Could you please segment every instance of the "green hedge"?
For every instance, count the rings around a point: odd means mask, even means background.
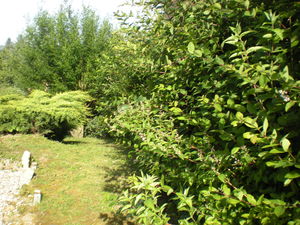
[[[138,3],[144,7],[144,14],[133,29],[127,28],[128,52],[136,50],[136,55],[125,58],[127,63],[131,63],[132,71],[127,71],[129,86],[136,87],[129,79],[132,74],[138,75],[143,71],[147,71],[148,76],[140,87],[144,87],[148,100],[139,101],[127,95],[120,107],[105,120],[110,128],[110,134],[122,142],[131,146],[143,171],[143,175],[132,178],[132,190],[126,193],[122,199],[125,204],[123,210],[135,216],[141,224],[256,224],[300,224],[300,156],[299,149],[300,127],[300,89],[299,74],[300,70],[299,49],[299,3],[292,1],[241,1],[237,0],[217,1],[171,1],[151,0]],[[114,68],[113,73],[120,75],[125,73]],[[126,51],[124,45],[120,54]]]

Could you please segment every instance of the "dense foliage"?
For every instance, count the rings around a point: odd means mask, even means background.
[[[101,99],[107,101],[99,104],[99,113],[106,116],[105,120],[109,127],[111,135],[132,147],[139,163],[147,175],[132,178],[133,188],[123,198],[125,205],[123,210],[137,216],[140,224],[164,224],[168,222],[182,224],[300,224],[299,197],[300,164],[299,159],[299,96],[300,92],[299,79],[300,66],[299,59],[299,3],[290,1],[240,1],[236,0],[218,1],[170,1],[152,0],[135,3],[142,6],[143,10],[139,20],[124,28],[126,45],[121,41],[110,51],[105,64],[101,64],[97,77],[106,79],[102,84],[106,86],[107,94],[103,92]],[[127,19],[122,14],[125,24]]]
[[[91,99],[86,93],[78,91],[66,92],[52,96],[46,92],[40,91],[33,91],[30,95],[26,97],[22,95],[14,94],[4,95],[0,96],[0,133],[4,134],[7,133],[38,133],[43,134],[50,138],[61,140],[69,133],[69,131],[86,122],[89,112],[85,104],[85,103]]]

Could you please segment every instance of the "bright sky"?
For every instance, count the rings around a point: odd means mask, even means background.
[[[0,0],[0,45],[4,45],[6,41],[9,37],[14,41],[16,41],[17,36],[22,33],[25,29],[27,24],[32,20],[37,13],[40,8],[42,8],[50,12],[56,12],[64,1],[65,0]],[[101,18],[109,18],[112,22],[113,16],[113,12],[117,11],[119,6],[126,2],[126,0],[68,0],[72,4],[72,8],[75,10],[81,9],[82,4],[89,6],[96,11]],[[116,23],[116,21],[113,22]]]

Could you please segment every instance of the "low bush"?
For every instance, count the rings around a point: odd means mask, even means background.
[[[0,133],[40,133],[52,139],[61,140],[68,134],[70,130],[86,122],[89,114],[88,109],[85,103],[91,99],[86,93],[79,91],[64,92],[53,96],[45,92],[36,90],[26,97],[21,95],[4,95],[0,97]]]

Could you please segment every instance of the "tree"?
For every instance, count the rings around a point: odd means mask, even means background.
[[[85,90],[88,85],[86,82],[87,77],[93,76],[95,69],[95,65],[102,51],[106,48],[111,32],[111,25],[105,20],[101,22],[99,18],[91,8],[84,7],[81,13],[74,12],[69,5],[63,5],[56,15],[51,15],[46,11],[40,11],[34,20],[32,24],[28,26],[24,35],[22,35],[16,44],[15,59],[18,59],[12,67],[16,77],[18,78],[18,85],[23,89],[32,88],[46,90],[53,92],[72,90]]]
[[[8,38],[5,44],[5,47],[11,46],[13,43],[11,40],[11,38]]]
[[[6,42],[5,46],[3,46],[3,49],[0,49],[0,84],[3,86],[14,86],[15,84],[15,79],[14,74],[12,68],[12,59],[14,56],[15,45],[14,44],[9,37]]]

